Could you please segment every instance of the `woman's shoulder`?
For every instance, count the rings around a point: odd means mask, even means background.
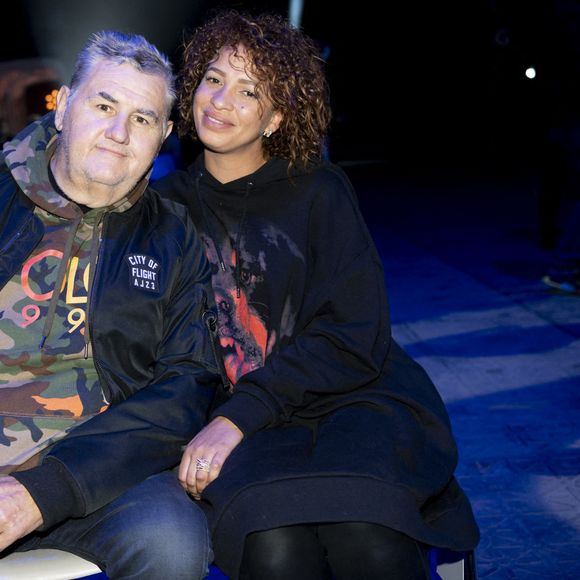
[[[343,181],[348,181],[348,177],[342,168],[337,164],[330,161],[322,161],[318,166],[318,172],[322,175],[326,176],[327,179],[337,179]]]
[[[294,168],[294,174],[309,177],[313,177],[319,181],[337,182],[348,181],[347,177],[343,170],[336,164],[325,160],[323,160],[318,162]]]
[[[163,192],[169,189],[185,186],[190,187],[193,181],[190,173],[186,170],[176,169],[165,176],[155,181],[151,182],[150,186],[160,192]]]
[[[175,170],[166,176],[149,184],[151,188],[159,193],[163,197],[182,203],[186,203],[191,198],[195,185],[193,179],[188,171],[180,170]]]
[[[356,195],[353,187],[348,177],[341,167],[328,161],[324,161],[312,167],[306,175],[308,183],[308,188],[311,192],[313,201],[320,202],[328,201],[329,204],[343,203],[347,205],[356,204]]]

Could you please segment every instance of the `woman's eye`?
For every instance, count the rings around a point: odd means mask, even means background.
[[[97,107],[98,109],[104,112],[108,112],[112,110],[111,109],[110,105],[102,103],[101,103],[97,105]]]
[[[248,97],[250,98],[254,98],[256,97],[255,93],[249,90],[246,90],[242,91],[242,93],[243,95]]]

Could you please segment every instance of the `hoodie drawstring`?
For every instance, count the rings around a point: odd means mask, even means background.
[[[85,315],[85,323],[84,342],[85,346],[84,351],[84,358],[88,359],[88,352],[90,341],[90,334],[89,317],[91,300],[91,296],[97,263],[100,238],[100,223],[105,213],[100,213],[94,223],[91,243],[89,263],[89,276],[87,292],[87,299]]]
[[[82,220],[82,216],[74,220],[65,244],[64,252],[57,272],[56,279],[51,299],[43,328],[41,341],[38,348],[43,349],[46,341],[50,334],[56,310],[67,268],[71,255],[73,243],[78,227]]]
[[[238,229],[234,249],[236,260],[235,278],[236,284],[236,295],[239,300],[240,297],[241,273],[241,259],[240,244],[242,231],[244,226],[247,213],[248,199],[251,187],[253,186],[253,182],[249,181],[246,186],[246,190],[243,201],[243,210]]]
[[[73,243],[79,226],[84,217],[79,217],[73,221],[69,234],[66,241],[63,256],[59,266],[53,291],[42,333],[42,337],[39,346],[40,350],[44,348],[46,341],[51,331],[67,268],[71,258]],[[84,351],[84,358],[88,359],[88,349],[90,340],[89,319],[90,298],[98,254],[100,233],[99,232],[99,224],[104,214],[102,212],[97,218],[93,227],[90,252],[89,265],[89,278],[87,292],[87,300],[85,314]]]
[[[234,274],[236,285],[236,295],[239,299],[241,292],[241,269],[240,248],[241,238],[245,223],[247,212],[248,201],[251,189],[253,186],[253,181],[248,181],[246,185],[246,189],[243,200],[243,209],[238,228],[234,245],[234,253],[236,261]],[[204,223],[208,234],[211,239],[216,250],[220,267],[223,272],[227,271],[218,242],[216,243],[217,238],[213,227],[207,215],[207,211],[201,195],[199,184],[200,177],[204,174],[200,173],[196,176],[195,183],[195,188],[201,210]]]
[[[215,232],[209,220],[208,219],[206,210],[201,195],[199,185],[200,178],[202,174],[201,173],[196,176],[195,182],[195,189],[198,199],[201,210],[204,223],[207,230],[208,234],[213,242],[218,256],[218,259],[221,270],[224,272],[226,271],[225,264],[221,252],[219,245],[215,241],[216,239]]]

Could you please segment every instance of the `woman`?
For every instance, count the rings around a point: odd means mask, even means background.
[[[278,16],[253,17],[225,11],[197,30],[186,45],[180,98],[181,130],[202,142],[204,152],[191,167],[158,184],[162,191],[187,205],[202,236],[212,268],[225,370],[232,385],[230,398],[215,411],[213,420],[191,441],[184,454],[179,473],[183,486],[202,503],[210,521],[217,565],[232,578],[325,579],[330,567],[336,578],[429,578],[426,549],[430,545],[462,550],[475,547],[479,535],[468,501],[453,476],[457,453],[444,405],[427,375],[396,344],[390,335],[381,263],[362,218],[351,185],[339,167],[319,162],[330,115],[323,66],[313,42]]]

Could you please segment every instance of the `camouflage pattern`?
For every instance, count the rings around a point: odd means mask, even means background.
[[[48,116],[24,131],[4,146],[2,162],[6,164],[24,192],[36,205],[34,212],[43,222],[45,229],[44,239],[22,265],[21,269],[0,292],[0,473],[9,473],[65,435],[74,426],[105,409],[106,405],[90,350],[85,354],[84,335],[90,264],[90,249],[93,236],[99,236],[104,211],[123,211],[132,205],[134,198],[126,197],[111,208],[90,210],[84,214],[78,206],[55,192],[48,177],[48,160],[55,146],[55,130]],[[58,268],[62,259],[66,259],[68,264],[50,334],[43,348],[39,348],[46,316],[55,285]],[[65,258],[63,254],[68,236],[74,236],[71,254]]]

